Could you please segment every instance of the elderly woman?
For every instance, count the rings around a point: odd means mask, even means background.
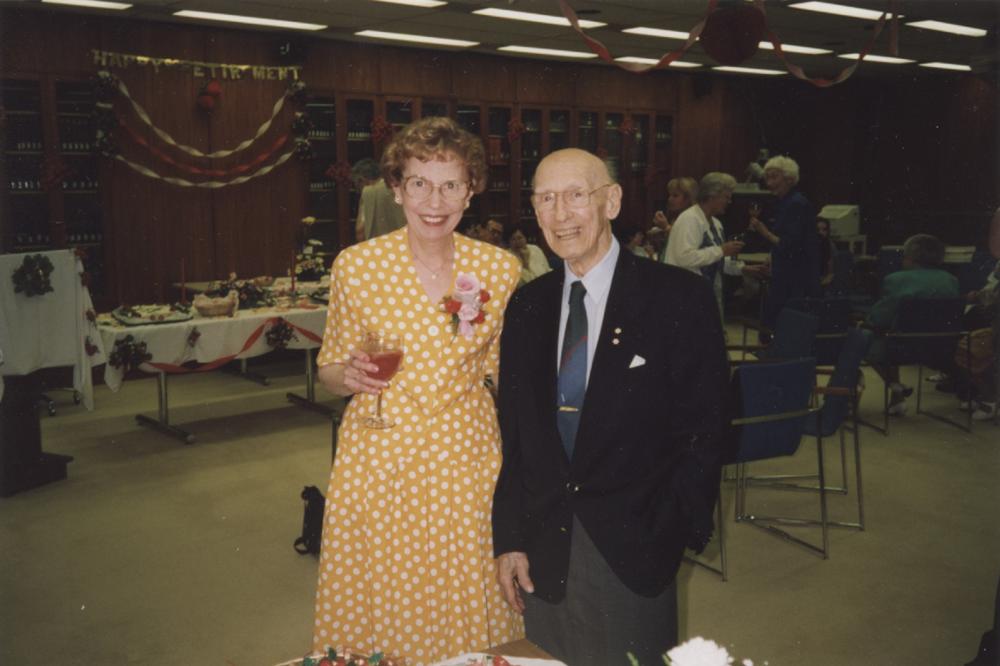
[[[792,158],[777,155],[764,164],[764,176],[766,187],[778,198],[772,209],[772,219],[766,224],[757,217],[750,218],[750,229],[759,233],[771,246],[771,279],[763,312],[762,323],[767,328],[772,328],[781,309],[788,300],[799,297],[816,297],[820,295],[820,243],[816,225],[816,214],[813,206],[796,187],[799,181],[799,166]]]
[[[339,396],[353,395],[338,431],[338,450],[327,491],[314,627],[314,649],[342,646],[406,657],[410,665],[418,666],[519,638],[523,633],[521,618],[504,604],[495,574],[490,523],[492,495],[500,464],[499,432],[493,399],[483,380],[497,375],[499,335],[505,306],[518,281],[521,263],[508,252],[454,232],[473,194],[484,190],[487,168],[481,142],[449,119],[432,117],[412,123],[397,134],[382,157],[382,173],[406,216],[406,227],[343,250],[332,266],[329,312],[319,362],[322,385]],[[361,342],[373,332],[396,338],[404,356],[392,364]],[[365,418],[377,408],[389,423]]]
[[[735,258],[744,246],[743,242],[734,240],[725,241],[723,227],[717,216],[723,214],[730,203],[737,182],[732,175],[719,172],[710,172],[701,179],[697,189],[697,203],[684,210],[677,218],[671,231],[665,253],[665,263],[681,267],[701,275],[712,283],[721,314],[723,307],[722,274],[738,275],[755,273],[757,269],[746,266]]]

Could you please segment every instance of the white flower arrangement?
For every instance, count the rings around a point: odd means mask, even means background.
[[[734,659],[724,647],[710,640],[699,637],[694,637],[668,651],[663,657],[663,661],[666,666],[731,666],[735,663]],[[628,656],[631,666],[640,666],[634,656],[630,652]],[[742,666],[754,666],[752,660],[745,659],[738,663]],[[767,662],[763,663],[767,666]]]

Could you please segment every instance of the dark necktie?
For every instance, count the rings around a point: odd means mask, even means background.
[[[558,379],[558,389],[559,397],[557,419],[557,426],[568,457],[572,458],[586,388],[587,374],[587,342],[588,324],[584,301],[586,290],[581,281],[572,282],[569,300],[569,313],[563,342]]]

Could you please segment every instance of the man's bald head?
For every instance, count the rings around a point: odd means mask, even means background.
[[[576,148],[567,148],[552,152],[541,160],[533,178],[533,187],[537,182],[539,173],[545,168],[554,168],[563,169],[568,168],[581,174],[585,177],[592,188],[603,184],[615,182],[609,171],[605,162],[595,155],[587,151]]]

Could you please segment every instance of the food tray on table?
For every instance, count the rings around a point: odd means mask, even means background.
[[[193,318],[190,307],[177,304],[151,304],[147,305],[121,306],[112,311],[112,315],[115,320],[125,326],[139,326],[172,323],[187,321]]]
[[[314,290],[309,293],[310,298],[316,301],[324,304],[328,304],[329,300],[329,287],[322,287]]]

